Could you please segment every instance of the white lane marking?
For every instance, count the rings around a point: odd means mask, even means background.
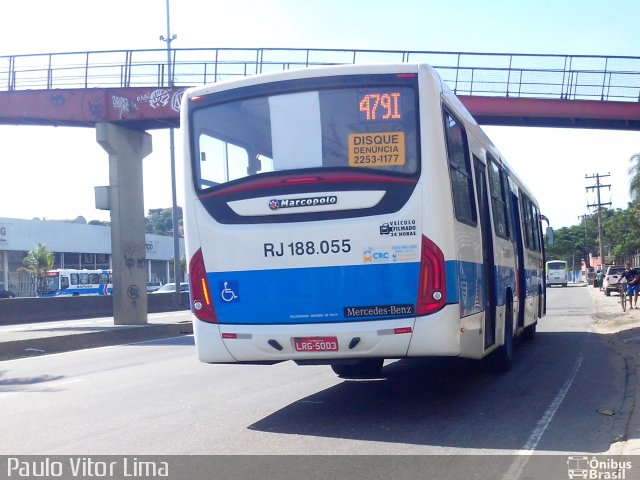
[[[515,453],[516,458],[511,466],[505,475],[502,476],[503,480],[511,480],[519,478],[531,455],[533,454],[543,435],[553,419],[556,413],[573,383],[584,359],[582,352],[576,362],[567,380],[538,422],[530,437],[521,450]]]

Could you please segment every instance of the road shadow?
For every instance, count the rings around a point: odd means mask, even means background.
[[[46,387],[47,383],[57,381],[65,378],[65,376],[47,375],[42,375],[31,377],[9,377],[7,371],[0,371],[0,393],[30,391],[30,392],[45,391],[49,392],[52,391],[50,387]]]
[[[152,340],[146,340],[140,343],[135,343],[129,344],[137,347],[142,346],[147,347],[170,346],[190,346],[194,347],[195,343],[193,335],[188,333],[186,334],[181,334],[178,336],[169,337]]]
[[[518,450],[531,443],[532,433],[544,427],[544,433],[538,441],[537,450],[580,452],[606,452],[614,438],[620,435],[621,419],[615,415],[602,415],[598,411],[621,412],[624,394],[625,366],[599,335],[590,333],[554,333],[539,333],[533,342],[518,341],[513,369],[505,374],[494,373],[479,362],[453,358],[433,358],[402,360],[385,367],[383,378],[365,381],[345,381],[333,387],[301,399],[249,426],[254,431],[370,441],[474,449]],[[564,388],[565,394],[553,416],[553,424],[540,424]],[[577,371],[568,389],[566,385],[573,370]]]

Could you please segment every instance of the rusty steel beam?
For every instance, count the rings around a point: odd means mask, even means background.
[[[107,122],[135,129],[146,130],[174,127],[179,127],[180,100],[185,88],[128,87],[124,88],[114,88],[31,90],[0,92],[0,124],[11,125],[47,125],[89,127],[93,128],[96,123]],[[460,100],[481,125],[526,126],[640,130],[640,103],[636,102],[499,97],[466,96],[460,95]]]
[[[0,124],[26,125],[42,125],[92,127],[97,123],[107,122],[119,124],[125,127],[143,130],[174,127],[179,126],[180,101],[185,88],[130,87],[126,88],[65,89],[0,92]]]
[[[485,125],[526,126],[584,128],[640,130],[640,103],[636,102],[525,98],[485,97],[473,96],[459,96],[460,100],[479,123]]]

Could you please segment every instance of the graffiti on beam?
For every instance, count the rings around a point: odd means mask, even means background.
[[[57,107],[62,106],[64,105],[66,101],[64,96],[59,94],[55,94],[51,96],[50,100],[52,105]]]
[[[121,120],[124,113],[130,113],[137,108],[137,104],[126,97],[112,96],[112,104],[115,110],[119,110],[120,114]]]
[[[157,89],[151,92],[146,92],[138,96],[135,100],[139,103],[146,103],[154,109],[160,109],[166,107],[171,103],[171,108],[176,112],[180,112],[180,106],[184,90],[180,90],[172,93],[165,89]]]
[[[98,103],[88,102],[88,107],[90,114],[94,117],[92,118],[98,119],[103,118],[104,114],[104,109],[102,104]]]
[[[181,105],[182,99],[184,93],[184,89],[174,93],[172,99],[172,108],[174,111],[179,113],[181,109]]]
[[[158,115],[170,115],[171,111],[179,113],[182,97],[184,93],[184,89],[177,90],[158,88],[148,90],[138,94],[133,98],[128,98],[122,91],[111,94],[111,105],[120,120],[127,119],[148,117],[153,118]]]
[[[151,95],[149,100],[149,104],[153,109],[164,107],[169,103],[170,97],[169,92],[163,89],[159,89],[154,91]]]
[[[170,96],[169,92],[165,89],[157,89],[152,92],[147,92],[137,97],[137,102],[147,102],[149,106],[155,109],[162,108],[167,106],[170,100]]]

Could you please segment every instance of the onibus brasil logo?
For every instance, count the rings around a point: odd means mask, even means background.
[[[578,478],[588,480],[594,479],[603,480],[623,480],[627,479],[627,471],[632,469],[632,463],[629,461],[625,461],[609,458],[603,459],[595,457],[581,456],[569,456],[567,460],[568,474],[568,479],[574,479]]]

